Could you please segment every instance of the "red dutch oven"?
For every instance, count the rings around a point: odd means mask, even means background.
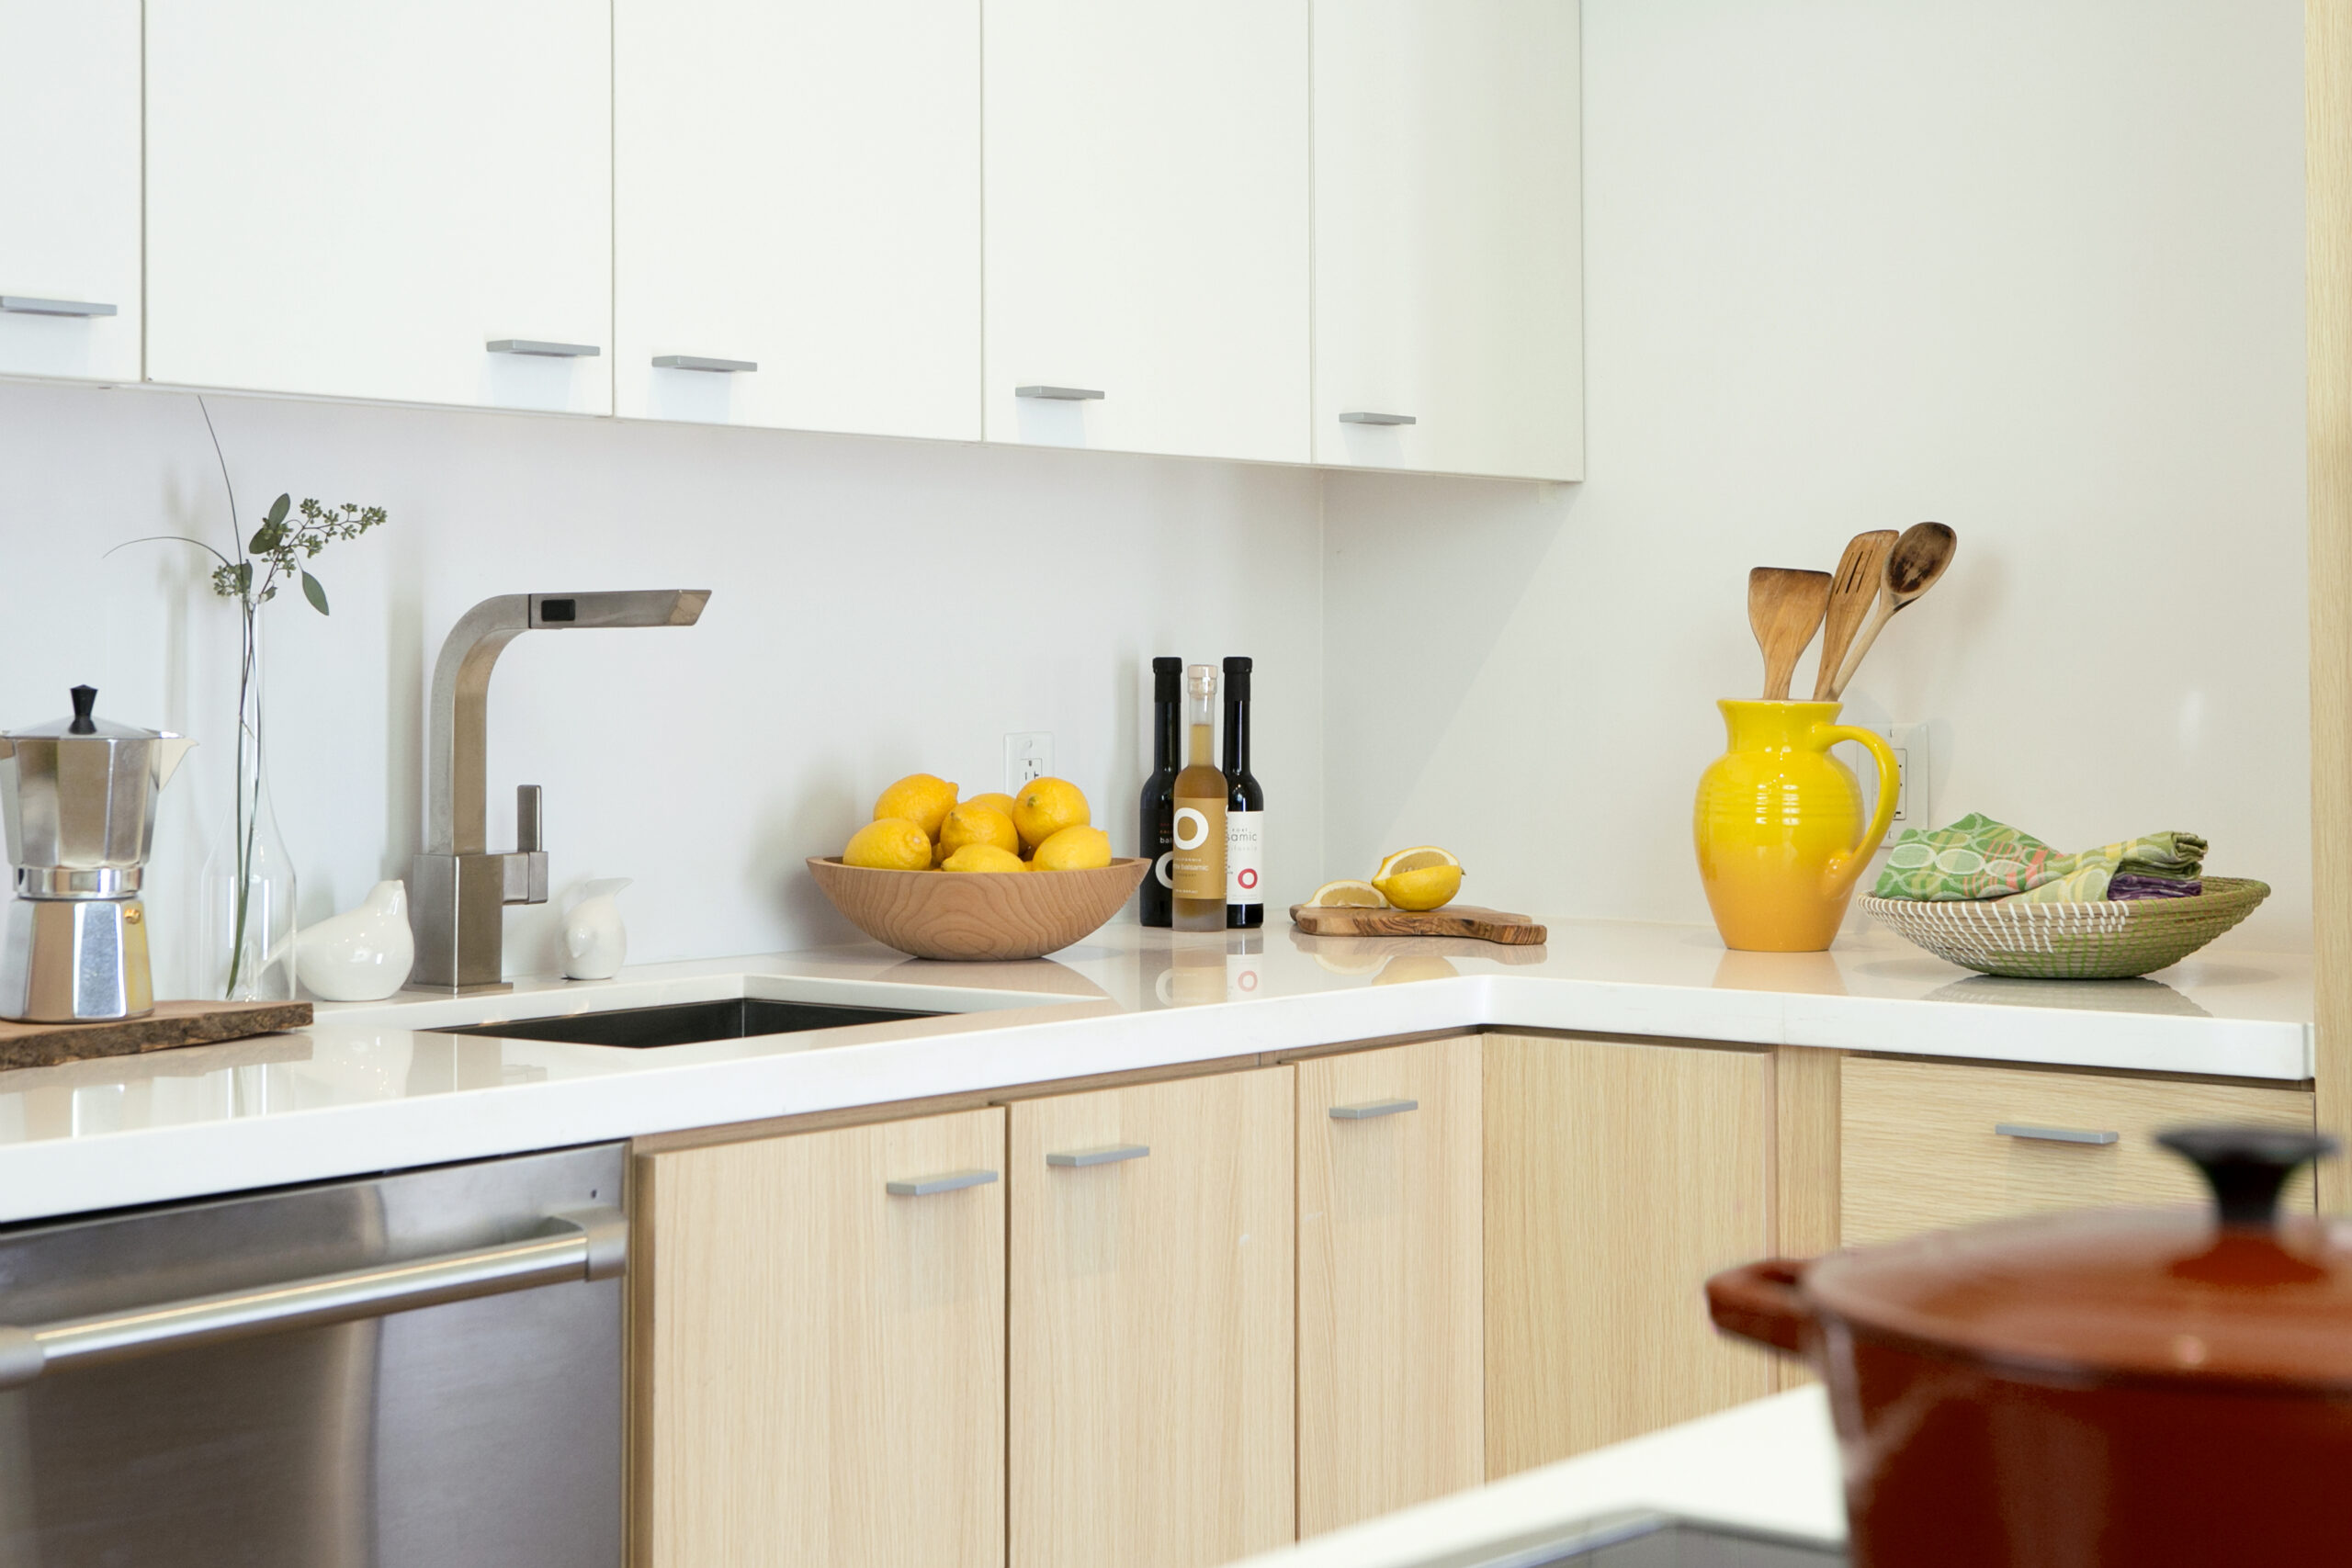
[[[2271,1129],[2223,1127],[2168,1132],[2157,1141],[2198,1163],[2214,1190],[2218,1212],[2105,1210],[2005,1221],[1800,1262],[1768,1260],[1717,1275],[1706,1286],[1711,1315],[1719,1328],[1809,1360],[1826,1383],[1843,1458],[1852,1562],[1860,1568],[2055,1568],[2352,1564],[2352,1224],[2276,1215],[2278,1190],[2295,1168],[2334,1149],[2330,1139]]]

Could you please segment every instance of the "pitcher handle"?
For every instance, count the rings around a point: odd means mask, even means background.
[[[1824,750],[1836,742],[1849,740],[1861,744],[1872,755],[1880,774],[1876,807],[1860,842],[1844,855],[1832,860],[1824,871],[1832,887],[1843,887],[1855,879],[1888,832],[1897,803],[1900,782],[1899,763],[1887,741],[1872,730],[1848,726],[1827,725],[1816,727],[1815,733],[1823,738]]]

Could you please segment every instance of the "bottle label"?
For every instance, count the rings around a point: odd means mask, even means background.
[[[1264,812],[1261,811],[1229,811],[1227,817],[1226,900],[1229,905],[1249,906],[1263,903],[1261,888]]]
[[[1175,808],[1172,869],[1174,897],[1186,899],[1224,902],[1226,895],[1226,802],[1220,798],[1178,796]]]

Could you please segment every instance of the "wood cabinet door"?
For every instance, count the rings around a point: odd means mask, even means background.
[[[984,0],[985,428],[988,439],[1284,462],[1308,461],[1309,288],[1308,0],[1202,0],[1184,6],[1102,5],[1093,0]],[[1018,395],[1023,387],[1101,393],[1096,400]]]
[[[602,414],[611,412],[611,16],[607,0],[406,0],[401,5],[322,5],[311,0],[147,0],[146,8],[147,375],[157,381],[288,392]],[[492,351],[493,342],[537,352]]]
[[[0,374],[135,381],[141,376],[141,6],[138,0],[0,0],[0,145],[8,151],[0,159]]]
[[[1292,1069],[1283,1066],[1019,1102],[1012,1106],[1009,1164],[1012,1260],[1010,1378],[1011,1560],[1019,1568],[1202,1568],[1282,1544],[1295,1536]]]
[[[1005,1183],[973,1178],[1004,1171],[1005,1111],[989,1109],[653,1155],[637,1161],[633,1337],[636,1382],[632,1560],[643,1568],[995,1568],[1004,1557]]]
[[[980,434],[979,0],[615,0],[615,374],[616,412],[634,416],[976,441]]]
[[[1480,1038],[1475,1035],[1306,1060],[1297,1066],[1298,1303],[1298,1532],[1304,1538],[1481,1483],[1485,1473],[1482,1240]]]
[[[1707,1316],[1702,1284],[1712,1272],[1768,1255],[1771,1248],[1770,1056],[1762,1051],[1491,1032],[1484,1040],[1487,1474],[1494,1479],[1774,1392],[1777,1378],[1768,1354],[1718,1335]]]
[[[2274,1125],[2307,1132],[2313,1126],[2313,1097],[2304,1088],[2222,1084],[1946,1063],[1848,1057],[1841,1074],[1841,1242],[1863,1247],[1913,1233],[2046,1210],[2096,1205],[2193,1203],[2211,1201],[2195,1167],[2153,1143],[2154,1134],[2169,1126],[2222,1122]],[[2292,1179],[2280,1201],[2309,1213],[2315,1199],[2308,1168]]]
[[[1314,8],[1314,459],[1317,464],[1569,479],[1583,477],[1578,0],[1317,0]]]

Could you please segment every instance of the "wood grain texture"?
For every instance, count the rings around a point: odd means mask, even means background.
[[[1325,936],[1418,936],[1475,939],[1504,945],[1540,945],[1547,940],[1547,928],[1527,916],[1473,906],[1451,904],[1435,910],[1415,912],[1392,908],[1291,907],[1293,923],[1308,934]]]
[[[1830,573],[1809,570],[1759,567],[1751,569],[1748,581],[1748,610],[1752,631],[1764,656],[1766,674],[1762,695],[1765,700],[1787,700],[1795,665],[1824,623],[1832,582]]]
[[[1855,635],[1883,591],[1885,558],[1899,536],[1895,530],[1874,530],[1854,536],[1845,549],[1833,579],[1825,619],[1813,701],[1833,701],[1838,694],[1838,674]]]
[[[1283,1544],[1295,1535],[1293,1086],[1295,1069],[1282,1067],[1025,1102],[1011,1107],[1010,1561],[1019,1568],[1201,1568]],[[1047,1153],[1125,1144],[1148,1145],[1148,1157],[1077,1168],[1047,1167]]]
[[[1839,1097],[1841,1051],[1784,1045],[1774,1050],[1773,1132],[1775,1211],[1773,1253],[1783,1258],[1811,1258],[1834,1250],[1839,1246]],[[1804,1361],[1783,1357],[1773,1361],[1777,1385],[1784,1390],[1816,1381]]]
[[[2352,879],[2352,0],[2306,0],[2307,453],[2312,886],[2333,892]],[[2352,1142],[2352,899],[2324,895],[2314,900],[2317,1118],[2320,1129]],[[2329,1213],[2352,1212],[2352,1161],[2338,1158],[2320,1168],[2320,1204]]]
[[[838,857],[810,857],[807,863],[820,888],[850,922],[878,942],[918,957],[941,960],[1019,960],[1037,957],[1076,943],[1112,918],[1134,891],[1151,863],[1142,858],[1116,859],[1107,867],[1088,870],[1009,873],[958,873],[884,870],[843,865]]]
[[[847,1568],[996,1568],[1004,1558],[1005,1183],[911,1198],[888,1194],[887,1181],[975,1168],[1004,1171],[1005,1111],[994,1109],[641,1157],[635,1162],[633,1561],[640,1568],[796,1568],[815,1562]]]
[[[2211,1201],[2193,1166],[2152,1144],[2155,1131],[2186,1123],[2223,1121],[2310,1129],[2314,1099],[2302,1089],[1849,1056],[1841,1073],[1841,1235],[1848,1246],[1865,1246],[1917,1232],[2053,1209],[2109,1204],[2191,1203]],[[2023,1139],[1996,1134],[1997,1123],[2117,1133],[2118,1142],[2104,1145]],[[2312,1177],[2298,1174],[2281,1201],[2308,1211],[2312,1205]]]
[[[1298,1534],[1304,1538],[1482,1483],[1485,1473],[1482,1239],[1481,1040],[1474,1034],[1383,1050],[1315,1058],[1297,1068],[1298,1280]],[[1335,1120],[1332,1108],[1396,1100],[1416,1100],[1415,1110],[1367,1119]]]
[[[1771,1250],[1770,1056],[1765,1052],[1492,1032],[1484,1040],[1485,1208],[1487,1476],[1500,1477],[1769,1393],[1777,1386],[1770,1357],[1715,1334],[1702,1295],[1709,1274]]]
[[[53,1066],[76,1060],[138,1054],[232,1040],[308,1027],[313,1021],[312,1003],[299,1001],[243,1003],[174,1000],[157,1002],[150,1014],[141,1018],[74,1024],[0,1022],[0,1069]]]

